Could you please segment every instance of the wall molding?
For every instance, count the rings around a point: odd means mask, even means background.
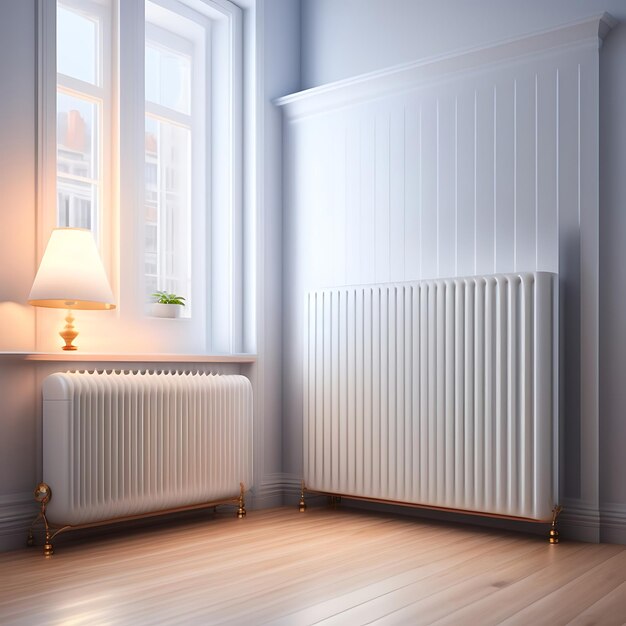
[[[597,509],[580,503],[574,502],[565,504],[563,513],[560,520],[564,531],[564,537],[580,541],[626,544],[626,505],[615,503],[604,503]]]
[[[615,503],[607,503],[600,508],[600,542],[626,544],[626,505]]]
[[[565,502],[563,512],[559,519],[559,523],[563,531],[564,538],[594,543],[599,543],[600,539],[600,522],[601,516],[598,509],[579,503],[575,503]]]
[[[12,534],[17,531],[26,530],[28,526],[32,521],[37,512],[37,507],[31,492],[24,492],[20,493],[0,496],[0,535]]]
[[[278,472],[264,476],[259,486],[252,490],[253,502],[253,508],[266,508],[288,504],[296,497],[300,495],[301,478],[288,473]]]
[[[575,503],[566,503],[560,522],[563,539],[596,543],[601,542],[626,544],[626,506],[615,503],[606,503],[598,510]],[[18,493],[0,496],[0,551],[18,548],[25,545],[26,532],[38,511],[31,492]],[[295,504],[300,495],[301,477],[287,473],[276,473],[265,476],[259,487],[252,490],[251,509],[258,509],[285,505],[290,506]],[[389,509],[397,513],[406,513],[407,509],[401,506]],[[477,519],[471,518],[468,523],[475,523]]]
[[[282,107],[288,119],[296,119],[320,113],[331,108],[354,105],[361,102],[406,91],[446,75],[465,72],[495,64],[518,59],[522,57],[539,55],[565,48],[590,45],[600,47],[605,37],[617,21],[608,12],[556,28],[549,29],[524,36],[508,39],[491,45],[461,50],[412,62],[338,81],[276,99],[275,104]]]
[[[37,507],[31,491],[5,495],[0,495],[0,552],[18,548],[26,545],[27,530],[37,514]]]

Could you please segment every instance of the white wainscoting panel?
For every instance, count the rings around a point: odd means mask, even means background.
[[[598,154],[599,46],[612,21],[607,15],[546,33],[462,55],[426,61],[302,92],[277,101],[285,113],[285,333],[284,390],[288,445],[299,445],[301,434],[303,321],[302,304],[305,291],[332,287],[494,273],[541,271],[558,273],[560,280],[562,467],[564,502],[598,511]]]

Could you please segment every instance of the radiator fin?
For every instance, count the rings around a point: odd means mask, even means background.
[[[546,520],[556,499],[555,304],[555,276],[539,272],[318,290],[307,294],[304,383],[304,476],[310,489],[394,501]]]

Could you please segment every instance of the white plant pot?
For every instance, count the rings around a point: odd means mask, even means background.
[[[172,319],[180,317],[182,306],[175,304],[170,304],[152,303],[152,316],[162,318],[168,318]]]

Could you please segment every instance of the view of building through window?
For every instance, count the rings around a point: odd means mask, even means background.
[[[101,66],[103,62],[101,17],[97,11],[89,12],[97,7],[88,2],[79,4],[59,2],[57,6],[57,29],[58,33],[57,56],[57,225],[86,228],[92,231],[97,242],[100,237],[103,184],[102,154],[103,150],[101,133],[105,95]]]
[[[155,291],[167,291],[184,297],[187,302],[182,315],[189,318],[193,310],[206,311],[209,289],[206,280],[210,249],[203,249],[199,242],[210,240],[211,190],[209,186],[207,132],[211,122],[207,102],[211,20],[185,3],[173,0],[167,3],[145,0],[145,21],[135,26],[145,36],[143,64],[144,97],[136,102],[120,97],[119,123],[135,113],[134,106],[144,108],[144,162],[132,163],[130,167],[139,179],[143,175],[143,208],[136,206],[142,225],[140,267],[130,269],[142,278],[143,301],[146,305]],[[113,86],[119,78],[113,68],[115,56],[112,31],[113,15],[120,7],[112,0],[57,0],[56,161],[56,226],[90,228],[101,249],[115,249],[113,226],[117,221],[111,214],[117,202],[113,195],[113,158],[120,139],[113,136]],[[119,224],[124,224],[128,215],[119,215]]]
[[[190,315],[191,270],[192,186],[192,153],[191,148],[193,119],[191,114],[192,87],[191,82],[192,42],[152,24],[146,34],[145,67],[146,116],[145,121],[145,281],[148,295],[158,289],[183,295],[189,301],[184,313]],[[178,44],[178,50],[170,47]]]

